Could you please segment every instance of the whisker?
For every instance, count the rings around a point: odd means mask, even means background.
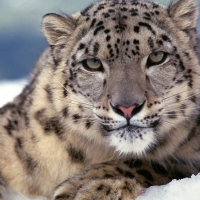
[[[82,124],[80,125],[87,124],[87,121],[83,122],[78,122],[79,125]],[[97,120],[92,120],[88,122],[94,123],[99,121]],[[71,120],[76,123],[78,121],[75,120]]]
[[[200,94],[200,92],[189,96],[186,98],[179,101],[178,103],[185,101],[191,98],[192,97],[196,96],[196,95]],[[169,103],[167,106],[167,104],[162,107],[164,108],[171,107],[171,105]]]
[[[176,114],[162,114],[158,116],[170,116],[171,118],[179,116],[180,117],[188,118],[188,119],[196,119],[196,117],[191,117],[191,115],[198,115],[199,113],[196,114],[191,114],[187,116],[187,115],[181,115],[179,114],[179,115]],[[188,117],[189,117],[189,118]]]
[[[173,97],[186,92],[189,92],[189,90],[184,90],[186,91],[179,92],[170,96],[163,98],[162,97],[162,101],[165,101],[167,99],[173,98]],[[197,92],[199,93],[195,93],[198,94],[200,93],[200,92]],[[197,89],[200,90],[200,88]],[[195,94],[194,93],[194,95],[195,95]]]
[[[58,98],[53,98],[55,99],[62,102],[67,103],[71,103],[70,106],[70,107],[74,107],[73,106],[77,108],[77,106],[82,106],[83,109],[87,109],[91,111],[93,110],[94,106],[88,105],[84,105],[84,103],[80,103],[72,100],[64,99],[60,98],[62,99]]]
[[[181,94],[187,92],[188,92],[188,90],[184,90],[186,91],[179,92],[175,94],[168,97],[162,98],[163,101],[167,100],[165,99],[174,98],[172,97],[179,95],[177,94]]]
[[[54,77],[57,82],[64,88],[67,92],[72,94],[72,92],[68,90],[67,89],[56,77]],[[53,76],[55,75],[44,65],[44,68]],[[84,101],[77,96],[77,95],[74,95],[74,97],[81,101]]]
[[[174,123],[169,122],[165,120],[162,120],[162,122],[172,125],[176,130],[176,127]]]
[[[177,107],[177,109],[175,109],[176,107],[173,107],[170,109],[170,108],[165,109],[163,111],[165,111],[163,112],[164,113],[164,112],[172,112],[172,111],[186,111],[186,110],[197,110],[197,109],[200,109],[200,107],[195,107],[195,108],[185,108],[185,109],[182,109]],[[162,113],[162,112],[161,112]]]

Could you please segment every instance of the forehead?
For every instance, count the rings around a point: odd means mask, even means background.
[[[121,38],[139,37],[141,38],[141,35],[150,35],[154,37],[158,35],[162,32],[162,27],[158,27],[163,25],[163,19],[163,15],[166,13],[164,8],[156,4],[151,2],[131,0],[116,0],[112,1],[108,1],[100,3],[95,4],[89,7],[82,11],[82,19],[86,21],[88,27],[91,34],[93,34],[94,38],[102,37],[103,35],[107,35],[106,40],[109,41],[113,36],[117,38],[117,37]]]
[[[163,47],[162,43],[166,41],[165,31],[159,26],[163,24],[163,20],[161,22],[161,18],[163,19],[163,15],[166,15],[166,12],[164,8],[156,4],[151,2],[126,0],[126,1],[120,0],[122,1],[108,1],[100,3],[95,4],[90,7],[86,8],[82,13],[82,21],[80,22],[81,26],[85,28],[88,27],[85,36],[83,36],[81,40],[84,44],[84,46],[91,47],[86,49],[90,53],[95,55],[95,49],[98,53],[102,52],[101,56],[107,53],[106,58],[111,61],[121,56],[122,51],[123,55],[128,58],[136,58],[142,55],[146,55],[151,52],[154,48]],[[95,48],[100,46],[102,48]]]
[[[94,26],[96,22],[101,20],[104,24],[99,23],[99,25],[114,24],[118,23],[123,25],[123,21],[126,25],[130,24],[130,25],[134,23],[134,21],[140,20],[147,21],[153,21],[156,16],[160,15],[160,12],[163,12],[164,9],[160,6],[159,5],[152,2],[141,1],[131,0],[112,0],[114,1],[109,1],[97,3],[91,6],[90,6],[81,12],[82,16],[86,17],[86,21],[92,21],[91,26],[92,27]],[[120,30],[117,31],[120,32]]]

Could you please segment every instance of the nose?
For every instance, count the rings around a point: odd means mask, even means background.
[[[127,107],[126,107],[122,105],[113,106],[111,103],[111,105],[112,109],[118,114],[122,116],[128,120],[132,118],[135,115],[140,112],[144,105],[145,101],[140,105],[136,104],[135,104],[131,106]]]
[[[132,105],[134,106],[131,106],[127,108],[122,106],[118,106],[118,108],[117,109],[121,111],[123,116],[126,118],[131,118],[132,116],[132,111],[135,109],[136,105]]]

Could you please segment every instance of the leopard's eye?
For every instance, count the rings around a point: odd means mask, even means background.
[[[155,52],[149,55],[148,59],[147,60],[147,66],[149,66],[158,65],[162,63],[166,60],[167,56],[167,53],[161,51],[159,52]]]
[[[87,59],[82,62],[85,69],[92,71],[102,71],[102,67],[103,69],[101,61],[97,60],[99,59],[92,58],[91,59]]]

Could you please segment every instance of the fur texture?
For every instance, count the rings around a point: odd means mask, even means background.
[[[183,178],[199,172],[200,167],[199,98],[199,63],[196,51],[196,32],[195,28],[198,12],[195,0],[181,0],[166,7],[141,0],[103,0],[90,6],[81,12],[71,17],[67,15],[48,14],[43,17],[42,28],[45,36],[50,46],[40,58],[30,78],[30,82],[21,94],[11,103],[0,109],[0,181],[0,199],[5,200],[6,188],[11,188],[29,197],[43,197],[50,199],[54,196],[54,200],[77,199],[132,199],[141,193],[144,187],[164,184],[175,178]]]

